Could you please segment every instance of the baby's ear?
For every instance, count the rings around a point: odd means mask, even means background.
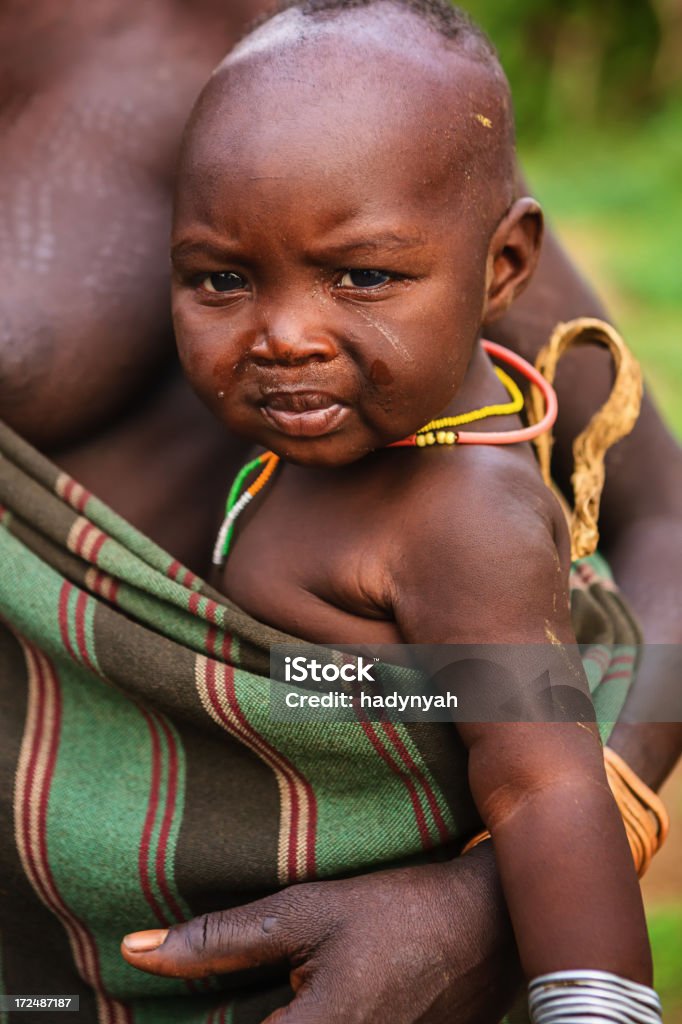
[[[516,200],[499,223],[492,237],[488,252],[486,272],[486,302],[484,312],[484,326],[499,318],[526,286],[537,265],[543,230],[543,216],[540,206],[533,198],[525,197]]]

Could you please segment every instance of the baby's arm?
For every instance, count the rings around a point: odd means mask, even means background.
[[[528,979],[554,971],[586,968],[607,971],[644,984],[651,984],[651,961],[640,895],[620,816],[606,783],[600,746],[594,732],[574,724],[487,724],[462,726],[459,730],[470,750],[469,775],[474,798],[493,839],[497,863],[525,974]]]
[[[647,985],[651,984],[651,960],[641,898],[622,822],[606,781],[600,744],[595,726],[571,723],[502,723],[461,724],[458,730],[469,748],[470,785],[481,815],[491,832],[498,866],[525,974],[530,979],[556,970],[587,969],[606,971]],[[395,610],[401,631],[407,642],[540,644],[552,663],[557,641],[574,643],[568,603],[566,542],[548,496],[539,489],[533,467],[498,472],[493,455],[480,459],[484,472],[458,476],[456,505],[435,487],[424,489],[418,528],[403,530],[402,560],[395,577]],[[576,685],[571,675],[561,683]]]

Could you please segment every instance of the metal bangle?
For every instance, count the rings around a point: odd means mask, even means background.
[[[653,989],[608,972],[592,970],[569,970],[549,973],[533,979],[529,985],[528,999],[530,1016],[533,1024],[629,1024],[661,1024],[662,1010],[659,998]]]

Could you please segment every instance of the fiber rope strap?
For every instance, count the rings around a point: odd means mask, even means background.
[[[660,1024],[662,1017],[662,1007],[656,992],[651,988],[600,970],[568,970],[546,974],[535,979],[529,984],[528,995],[529,1012],[532,1024],[602,1024],[607,1021],[616,1024]]]
[[[599,537],[597,525],[601,495],[604,483],[604,458],[609,448],[631,431],[639,415],[642,393],[642,379],[640,367],[620,336],[609,323],[593,318],[579,318],[566,323],[559,323],[546,346],[542,348],[537,357],[535,367],[549,383],[553,384],[558,361],[567,350],[578,345],[595,342],[609,349],[614,363],[615,377],[610,395],[572,444],[574,468],[572,478],[574,505],[570,525],[572,561],[591,554],[596,550]],[[543,478],[551,488],[551,457],[553,438],[551,431],[540,435],[534,440]],[[537,422],[543,414],[542,398],[533,387],[527,411],[530,422]]]
[[[640,879],[645,874],[653,858],[665,841],[669,828],[669,816],[661,800],[610,747],[604,747],[605,767],[608,781],[622,817],[636,871]],[[463,855],[491,837],[489,830],[482,830],[471,838],[460,851]]]
[[[653,857],[664,843],[669,829],[669,816],[661,800],[632,770],[621,757],[608,747],[604,747],[604,755],[606,772],[609,784],[621,812],[638,876],[642,877],[648,868]]]

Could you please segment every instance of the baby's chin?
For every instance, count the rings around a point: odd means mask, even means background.
[[[279,444],[269,448],[285,461],[298,466],[314,468],[338,468],[352,464],[367,456],[382,446],[378,445],[374,447],[366,446],[361,447],[345,445],[335,445],[331,439],[324,439],[333,443],[322,443],[318,441],[313,443]]]
[[[374,453],[382,450],[405,435],[385,437],[379,427],[353,425],[350,429],[346,426],[319,436],[293,436],[275,429],[254,429],[253,420],[249,423],[223,420],[224,425],[232,432],[239,435],[251,444],[272,452],[288,463],[302,467],[321,468],[339,468],[353,464]]]

